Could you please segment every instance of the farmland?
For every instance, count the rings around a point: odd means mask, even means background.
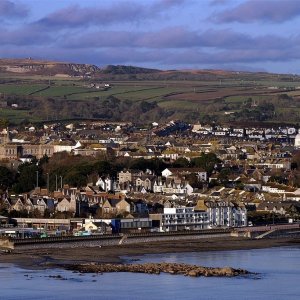
[[[129,79],[124,74],[114,77],[108,73],[108,79],[104,77],[85,78],[45,76],[40,75],[0,74],[0,99],[1,103],[0,118],[7,118],[11,123],[32,122],[47,120],[93,118],[91,119],[130,120],[138,123],[141,122],[160,121],[170,119],[183,118],[191,122],[202,121],[207,122],[216,120],[224,122],[240,121],[244,118],[255,121],[263,121],[298,122],[300,113],[300,78],[294,76],[254,73],[237,74],[216,72],[215,78],[203,79],[203,74],[197,79],[197,72],[182,72],[176,71],[173,75],[168,72],[145,74],[140,74],[133,79]],[[164,77],[164,79],[154,80],[155,76]],[[105,87],[103,83],[107,83],[110,85]]]

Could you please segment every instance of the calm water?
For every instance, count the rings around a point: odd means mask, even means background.
[[[197,299],[281,299],[300,299],[300,247],[282,247],[268,249],[213,252],[152,255],[133,257],[141,259],[141,262],[156,262],[160,261],[179,262],[209,266],[230,266],[238,268],[245,268],[251,271],[260,273],[259,279],[255,277],[249,278],[193,278],[181,276],[174,276],[166,274],[155,275],[124,273],[115,273],[100,275],[86,274],[82,275],[62,270],[29,270],[21,269],[10,264],[0,264],[0,299],[10,300],[21,299],[32,300],[39,299],[72,299],[76,300],[103,299]],[[68,280],[60,280],[48,277],[52,275],[60,275]]]

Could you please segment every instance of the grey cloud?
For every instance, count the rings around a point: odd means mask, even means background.
[[[211,0],[210,3],[211,6],[225,5],[231,1],[229,0]]]
[[[240,4],[232,9],[227,9],[218,13],[214,14],[210,19],[216,22],[221,23],[238,22],[247,23],[259,21],[260,22],[265,22],[278,23],[287,21],[295,18],[300,15],[300,1],[296,0],[261,0],[257,1],[253,0],[247,0],[249,1]]]
[[[29,47],[23,46],[12,49],[0,46],[0,49],[3,57],[19,57],[30,56],[37,59],[47,59],[63,61],[68,61],[82,63],[91,63],[99,65],[114,64],[130,64],[154,66],[160,68],[163,66],[168,66],[172,68],[176,67],[192,65],[198,66],[219,65],[226,65],[249,64],[256,63],[259,67],[259,63],[272,62],[289,63],[300,59],[299,49],[289,50],[274,50],[266,51],[250,50],[246,51],[238,50],[230,50],[214,52],[210,51],[203,51],[196,49],[188,49],[179,51],[175,51],[168,49],[149,49],[145,50],[128,48],[111,48],[96,50],[98,49],[65,49],[54,47]]]
[[[67,35],[61,37],[61,45],[67,48],[77,47],[80,48],[123,47],[144,48],[155,48],[168,49],[172,48],[176,49],[194,47],[199,48],[204,47],[222,49],[280,49],[288,47],[293,47],[299,40],[299,36],[287,37],[282,37],[274,35],[267,35],[254,37],[249,35],[233,31],[229,29],[217,30],[210,29],[202,32],[190,31],[180,27],[172,27],[153,32],[111,31],[101,31],[91,32],[79,35]]]
[[[187,50],[171,56],[167,59],[169,64],[174,64],[175,62],[185,64],[197,63],[200,64],[211,64],[246,63],[283,62],[287,62],[294,61],[300,59],[299,49],[292,50],[294,51],[274,50],[259,51],[257,50],[236,50],[213,52],[215,53],[195,50]]]
[[[138,34],[134,32],[124,31],[98,31],[77,35],[72,35],[68,34],[61,37],[61,41],[60,45],[67,48],[90,48],[113,47],[130,47],[134,45],[137,38]]]
[[[217,30],[211,29],[204,31],[191,31],[182,27],[171,27],[152,32],[140,31],[111,31],[107,30],[99,31],[87,31],[83,34],[81,30],[58,30],[54,32],[45,30],[41,26],[31,24],[15,29],[7,29],[3,28],[0,32],[1,45],[50,45],[55,42],[57,46],[67,49],[71,49],[75,48],[82,49],[86,48],[90,49],[113,48],[132,48],[145,50],[158,48],[159,49],[185,49],[190,48],[203,49],[210,48],[214,50],[252,50],[264,51],[269,50],[279,50],[288,48],[293,49],[300,43],[300,35],[282,37],[275,35],[271,35],[253,36],[228,29]]]
[[[82,8],[78,6],[71,6],[58,11],[53,13],[38,21],[39,24],[49,26],[72,26],[85,26],[93,24],[112,24],[110,23],[129,21],[133,18],[138,15],[139,11],[138,7],[131,4],[122,3],[119,5],[112,6],[109,8]]]
[[[28,45],[32,46],[37,45],[48,45],[55,40],[49,33],[41,31],[39,27],[33,26],[24,26],[23,28],[15,29],[16,30],[11,30],[4,28],[0,31],[0,39],[1,43],[3,46],[8,45],[13,45],[17,46]]]
[[[20,2],[18,2],[18,4],[12,1],[6,0],[1,0],[0,3],[0,17],[3,18],[20,17],[24,17],[28,15],[28,7]]]
[[[23,46],[12,49],[9,47],[0,47],[2,57],[14,57],[16,58],[31,57],[35,59],[40,59],[61,61],[79,63],[87,63],[99,65],[116,64],[137,64],[141,65],[149,62],[152,65],[161,63],[165,57],[172,54],[166,51],[142,51],[134,49],[109,48],[104,50],[86,49],[63,49],[55,47],[30,47]]]
[[[187,0],[161,0],[159,1],[156,2],[158,3],[154,4],[159,8],[164,8],[166,9],[171,8],[175,6],[179,6],[187,2]],[[192,1],[190,0],[188,0],[188,1]]]
[[[150,4],[146,2],[140,1],[135,2],[133,1],[119,2],[107,7],[103,6],[93,7],[81,7],[77,5],[69,6],[48,15],[36,22],[37,24],[46,26],[69,27],[85,27],[89,25],[106,25],[118,23],[141,21],[148,19],[153,19],[172,8],[185,2],[185,0],[161,0]]]
[[[177,65],[198,64],[243,64],[247,63],[282,62],[291,62],[300,59],[299,49],[292,51],[279,51],[273,50],[267,51],[262,54],[261,51],[252,50],[246,51],[237,50],[233,51],[228,50],[224,51],[214,52],[203,51],[196,49],[189,49],[175,52],[168,49],[155,49],[142,51],[138,49],[127,49],[109,48],[105,50],[98,51],[96,57],[101,58],[101,63],[108,62],[114,64],[138,64],[149,63],[157,65],[168,65],[172,66]]]

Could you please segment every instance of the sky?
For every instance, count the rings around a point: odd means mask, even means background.
[[[221,69],[246,71],[262,71],[300,74],[300,0],[0,0],[0,58],[26,58],[41,59],[93,64],[101,67],[110,64],[130,65],[162,69]]]

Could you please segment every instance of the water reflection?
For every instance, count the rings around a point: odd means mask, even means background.
[[[300,289],[298,282],[300,275],[300,247],[283,247],[279,248],[252,250],[224,251],[192,253],[167,254],[141,256],[126,258],[130,260],[140,259],[140,262],[157,262],[161,261],[172,262],[178,262],[216,267],[223,266],[231,266],[235,268],[244,268],[254,272],[259,272],[261,279],[256,281],[257,277],[225,278],[195,278],[180,276],[174,276],[167,274],[155,275],[124,273],[114,273],[99,275],[74,273],[62,270],[27,270],[18,268],[10,264],[0,264],[0,281],[1,285],[0,300],[6,300],[65,299],[83,300],[96,299],[178,299],[279,299],[299,299]]]

